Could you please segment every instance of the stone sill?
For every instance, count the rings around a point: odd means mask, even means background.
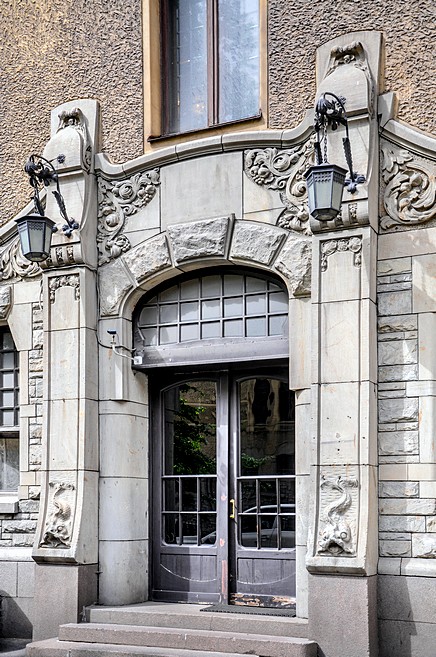
[[[17,513],[19,509],[18,502],[18,498],[16,494],[4,494],[0,493],[0,514],[13,514]]]
[[[32,547],[0,547],[0,562],[7,561],[19,562],[28,561],[33,561],[32,556]]]

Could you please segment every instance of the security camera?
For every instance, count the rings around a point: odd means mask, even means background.
[[[108,329],[107,332],[108,334],[113,336],[116,335],[117,335],[117,330],[113,329]]]

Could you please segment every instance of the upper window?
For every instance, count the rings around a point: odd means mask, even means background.
[[[163,66],[164,105],[163,126],[166,134],[197,130],[229,122],[246,119],[259,115],[259,96],[260,92],[259,71],[260,46],[259,29],[259,0],[164,0],[162,4],[163,38],[162,62]]]
[[[19,420],[18,355],[11,334],[8,330],[4,329],[0,331],[0,491],[7,491],[17,490],[19,477],[19,444],[18,428]]]

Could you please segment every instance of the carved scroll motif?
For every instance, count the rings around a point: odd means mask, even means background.
[[[85,117],[80,108],[75,108],[69,111],[64,111],[59,114],[59,123],[57,132],[66,128],[71,127],[77,131],[81,137],[83,142],[83,157],[82,164],[85,171],[90,172],[92,161],[92,148],[91,141],[88,130]]]
[[[276,148],[255,149],[244,152],[244,171],[248,178],[257,184],[271,190],[278,191],[282,202],[285,208],[280,214],[276,222],[280,227],[310,235],[309,214],[307,203],[307,190],[304,174],[314,160],[314,154],[313,137],[299,147],[280,150]]]
[[[5,280],[16,277],[21,278],[28,278],[38,276],[41,272],[41,270],[37,263],[31,262],[23,257],[20,246],[19,237],[16,237],[2,252],[0,255],[0,266],[1,278]]]
[[[127,237],[122,232],[125,226],[126,217],[133,215],[148,204],[155,196],[157,188],[160,184],[160,177],[159,168],[134,175],[130,179],[116,182],[99,179],[99,207],[97,240],[99,253],[99,265],[108,262],[130,249],[131,245]]]
[[[55,303],[56,292],[59,288],[68,286],[74,288],[74,297],[76,301],[80,300],[80,283],[79,274],[71,274],[55,277],[49,278],[49,295],[50,303]]]
[[[349,237],[351,238],[346,238],[321,242],[321,271],[326,271],[328,266],[328,257],[338,251],[340,252],[349,251],[354,254],[354,265],[359,268],[361,265],[362,237]]]
[[[318,553],[328,553],[335,556],[340,555],[344,553],[352,555],[355,553],[355,544],[353,538],[351,525],[347,520],[345,515],[352,505],[352,499],[349,488],[358,488],[358,483],[357,479],[349,479],[339,476],[336,478],[322,478],[320,485],[321,490],[328,489],[339,494],[340,497],[328,504],[323,513],[325,525],[324,528],[320,531],[318,543]]]
[[[46,548],[68,548],[71,546],[72,524],[72,508],[74,501],[74,493],[75,487],[72,483],[66,482],[50,482],[49,486],[52,491],[51,498],[51,509],[48,514],[44,529],[42,540],[39,547]]]
[[[382,176],[385,187],[383,195],[383,204],[387,215],[383,216],[380,221],[381,228],[386,229],[402,226],[422,224],[436,218],[436,165],[430,161],[415,155],[409,151],[392,144],[385,142],[382,146]]]

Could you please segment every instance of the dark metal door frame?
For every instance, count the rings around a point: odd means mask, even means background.
[[[237,510],[238,500],[239,416],[238,384],[243,380],[260,377],[287,380],[286,370],[278,364],[271,364],[268,368],[257,363],[255,367],[241,365],[241,370],[229,369],[221,369],[206,371],[201,373],[185,372],[177,374],[167,370],[152,377],[150,382],[152,409],[154,409],[150,433],[150,446],[152,454],[152,469],[150,473],[151,513],[150,523],[152,546],[151,594],[154,599],[173,601],[200,602],[218,602],[226,604],[230,601],[230,594],[235,593],[237,553],[243,551],[247,557],[252,553],[258,555],[259,551],[242,548],[238,543],[236,519],[230,519],[232,508],[230,500],[235,500]],[[178,384],[201,379],[215,381],[217,386],[216,404],[217,422],[217,486],[216,490],[217,538],[215,546],[165,546],[162,541],[161,517],[162,509],[156,499],[161,500],[161,490],[164,421],[163,423],[163,392]],[[159,579],[158,572],[161,567],[160,560],[165,553],[178,554],[180,558],[195,559],[201,555],[215,558],[217,567],[216,574],[215,591],[192,592],[168,591],[162,592],[153,587]],[[272,549],[270,552],[262,551],[262,556],[267,559],[284,560],[287,553]],[[228,583],[233,577],[233,586]]]

